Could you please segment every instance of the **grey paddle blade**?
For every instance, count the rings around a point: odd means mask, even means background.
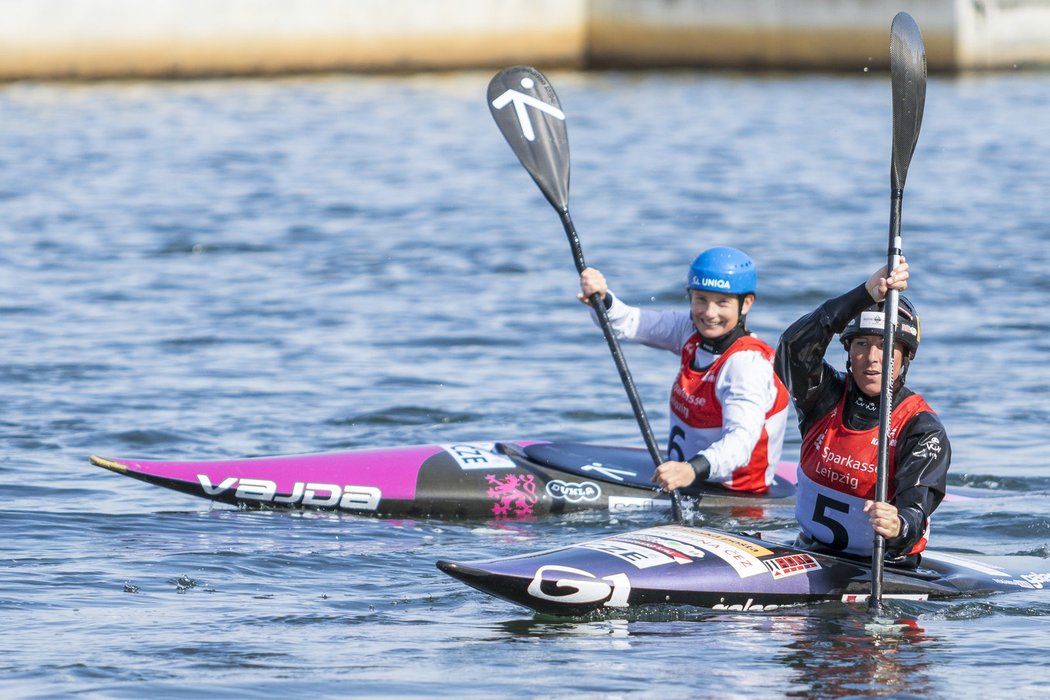
[[[916,22],[909,14],[902,12],[896,15],[891,26],[890,59],[893,106],[893,136],[891,178],[891,186],[897,190],[903,189],[912,155],[919,135],[925,100],[927,70],[925,50],[921,34]]]
[[[569,149],[565,117],[556,94],[546,77],[536,69],[526,66],[515,66],[503,70],[490,81],[487,94],[489,107],[495,121],[512,149],[550,203],[560,212],[568,211],[569,165]]]

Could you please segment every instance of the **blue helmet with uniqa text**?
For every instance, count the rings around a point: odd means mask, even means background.
[[[687,283],[687,289],[704,290],[738,295],[755,294],[757,289],[757,271],[751,258],[740,250],[730,247],[714,247],[704,251],[695,259],[690,267]]]

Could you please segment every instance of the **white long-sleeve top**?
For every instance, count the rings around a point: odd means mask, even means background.
[[[716,381],[715,394],[723,409],[723,429],[719,437],[709,436],[696,444],[707,444],[692,455],[684,455],[687,460],[699,453],[712,465],[708,481],[719,482],[729,481],[733,470],[747,464],[766,424],[766,414],[773,408],[777,395],[773,365],[758,352],[747,350],[733,353],[727,360]],[[689,311],[664,311],[644,309],[627,305],[609,291],[611,302],[608,307],[608,316],[615,335],[619,339],[669,351],[680,357],[685,343],[697,332]],[[775,465],[780,458],[785,425],[779,425],[770,430],[769,453],[770,465]],[[692,368],[700,370],[713,364],[719,356],[698,347],[692,360]],[[780,423],[786,422],[786,412],[781,412],[776,419]],[[597,324],[597,314],[591,309],[592,318]],[[773,439],[773,433],[779,433],[779,439]]]

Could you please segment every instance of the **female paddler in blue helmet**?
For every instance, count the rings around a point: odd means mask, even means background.
[[[745,253],[731,247],[715,247],[702,252],[693,262],[686,277],[691,309],[659,311],[629,306],[609,291],[603,275],[595,268],[585,269],[580,278],[581,292],[577,297],[585,303],[597,291],[606,307],[611,324],[618,338],[670,351],[680,358],[680,370],[671,391],[668,460],[657,467],[652,481],[667,491],[685,487],[699,480],[718,483],[733,491],[764,492],[773,480],[782,449],[788,406],[788,393],[773,371],[774,348],[757,338],[746,328],[746,317],[755,300],[757,277],[754,263]]]
[[[796,509],[803,545],[816,549],[870,558],[873,546],[873,530],[886,538],[887,560],[905,566],[915,566],[926,543],[930,516],[944,497],[951,450],[944,426],[922,397],[904,385],[906,371],[919,346],[919,317],[905,296],[899,296],[898,326],[895,335],[888,463],[888,503],[874,503],[877,461],[882,372],[883,301],[889,289],[905,290],[910,273],[904,258],[889,276],[885,267],[874,273],[865,284],[825,303],[790,326],[781,337],[777,351],[776,372],[790,389],[802,436]],[[837,371],[822,358],[836,332],[847,352],[847,373]]]

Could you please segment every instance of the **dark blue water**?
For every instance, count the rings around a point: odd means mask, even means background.
[[[502,438],[569,439],[641,445],[605,344],[575,300],[576,276],[558,220],[501,139],[483,103],[488,72],[411,77],[334,77],[309,80],[7,85],[0,88],[0,489],[0,691],[5,697],[335,696],[651,695],[672,697],[1029,696],[1047,693],[1050,597],[1046,591],[938,604],[899,603],[879,625],[856,609],[834,606],[751,615],[668,610],[593,622],[540,618],[464,587],[433,568],[437,558],[467,559],[536,550],[660,522],[660,514],[614,519],[602,514],[521,524],[377,520],[337,514],[237,512],[90,467],[87,455],[205,458]],[[626,299],[659,306],[682,304],[685,267],[700,248],[730,243],[751,252],[760,267],[760,295],[751,323],[767,340],[822,300],[861,282],[885,258],[891,110],[887,75],[763,77],[683,73],[552,74],[567,113],[573,152],[572,211],[588,258]],[[934,522],[937,547],[1050,557],[1050,478],[1046,472],[1050,398],[1050,74],[1009,74],[931,80],[922,132],[905,193],[904,234],[924,336],[909,379],[942,415],[954,444],[953,488],[981,488],[985,498],[943,505]],[[626,352],[658,434],[663,434],[674,356],[632,346]],[[702,522],[724,528],[791,528],[791,510],[769,509],[758,522],[707,513]]]

